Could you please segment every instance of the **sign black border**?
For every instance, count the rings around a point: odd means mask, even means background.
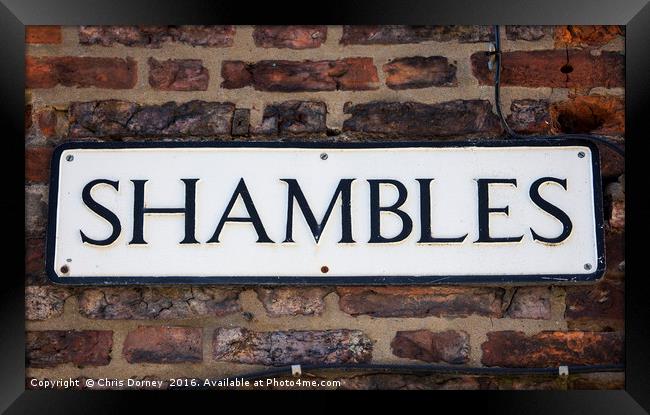
[[[342,286],[365,285],[437,285],[472,284],[525,284],[529,283],[562,284],[570,284],[582,282],[593,282],[603,276],[605,269],[603,200],[601,184],[600,159],[597,146],[590,141],[577,139],[522,139],[512,140],[486,139],[479,141],[474,140],[433,142],[429,141],[403,142],[371,142],[349,143],[325,142],[294,142],[290,141],[270,142],[182,141],[128,142],[67,142],[56,147],[52,156],[50,184],[46,250],[46,272],[52,282],[63,285],[142,285],[161,284],[262,285],[335,285]],[[110,276],[92,277],[59,277],[56,272],[54,263],[56,235],[57,203],[60,159],[64,151],[75,149],[122,149],[145,148],[296,148],[347,149],[395,148],[503,147],[561,147],[565,146],[581,146],[588,147],[592,153],[592,170],[597,251],[598,263],[593,273],[585,274],[537,275],[533,274],[517,275],[406,276],[380,277],[371,275],[350,277],[262,276],[168,276],[164,277],[148,276],[137,277],[133,276],[115,277]]]

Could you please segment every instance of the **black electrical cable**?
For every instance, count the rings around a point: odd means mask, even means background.
[[[575,138],[587,140],[600,143],[610,148],[622,157],[625,155],[624,150],[612,140],[606,137],[589,134],[569,134],[551,135],[529,136],[517,134],[511,129],[502,113],[500,97],[501,67],[501,55],[500,42],[499,25],[494,25],[495,51],[487,53],[495,55],[495,80],[494,89],[495,103],[497,114],[504,129],[509,138],[516,139],[528,139],[532,138],[542,140],[565,139]]]

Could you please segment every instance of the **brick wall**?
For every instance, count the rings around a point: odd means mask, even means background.
[[[54,145],[70,140],[324,140],[331,141],[495,138],[503,134],[494,106],[492,74],[487,68],[485,52],[493,35],[491,27],[463,26],[108,27],[84,26],[80,27],[28,27],[26,33],[26,301],[28,378],[110,378],[163,379],[184,377],[219,378],[290,363],[429,363],[483,367],[553,367],[563,364],[611,364],[623,361],[624,247],[624,162],[609,150],[601,149],[606,212],[606,276],[595,284],[564,286],[353,287],[257,288],[203,286],[143,287],[68,287],[51,285],[45,276],[43,256],[50,158]],[[511,126],[519,133],[595,133],[607,135],[624,144],[624,29],[617,26],[509,26],[502,29],[503,65],[502,107]],[[339,373],[344,388],[490,388],[622,388],[623,374],[572,375],[567,378],[528,376],[433,376]]]

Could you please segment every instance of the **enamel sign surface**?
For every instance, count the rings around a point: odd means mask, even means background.
[[[216,283],[241,284],[414,284],[504,282],[566,282],[596,280],[603,274],[604,266],[600,178],[597,149],[583,141],[487,141],[480,142],[408,144],[179,143],[69,143],[57,148],[53,157],[46,269],[56,283],[83,284]]]

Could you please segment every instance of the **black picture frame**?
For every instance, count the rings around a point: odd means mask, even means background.
[[[641,202],[643,182],[641,162],[645,155],[642,143],[647,140],[644,128],[650,101],[650,46],[648,31],[650,24],[650,7],[645,0],[630,0],[624,4],[609,0],[548,0],[544,1],[502,0],[437,2],[422,0],[414,1],[360,0],[340,2],[237,2],[186,0],[130,1],[82,0],[0,0],[1,71],[2,99],[0,103],[4,132],[2,174],[4,191],[2,200],[5,273],[2,286],[0,354],[0,408],[8,413],[112,413],[134,407],[136,399],[148,399],[152,409],[151,392],[29,391],[25,391],[24,240],[24,180],[20,173],[24,168],[24,26],[29,25],[131,24],[509,24],[613,24],[626,26],[626,288],[626,356],[625,391],[555,391],[474,393],[471,398],[458,392],[451,394],[413,394],[395,399],[392,392],[352,397],[357,405],[366,405],[384,396],[408,410],[425,403],[456,412],[472,408],[480,412],[539,414],[543,413],[636,414],[646,413],[650,406],[650,360],[649,356],[650,312],[648,301],[650,294],[640,260],[642,246],[629,243],[647,229],[647,220]],[[176,398],[186,411],[200,411],[200,400],[216,398],[219,402],[218,410],[230,410],[224,400],[234,399],[231,405],[247,404],[251,399],[239,392],[199,394],[156,393],[156,404],[172,409],[171,400]],[[302,410],[309,404],[340,411],[330,401],[301,390],[300,395],[291,394],[291,399],[303,398],[308,402],[280,408]],[[288,397],[284,394],[267,394],[263,398],[265,405],[270,398]]]
[[[372,142],[353,143],[276,141],[270,142],[187,141],[183,142],[171,141],[153,142],[149,141],[107,142],[68,142],[61,144],[54,149],[51,164],[46,250],[46,274],[53,283],[67,285],[105,285],[200,284],[253,286],[258,285],[334,285],[338,286],[369,285],[398,285],[515,284],[554,283],[559,285],[577,283],[594,282],[602,277],[605,271],[604,224],[599,149],[593,142],[581,139],[533,139],[499,140],[460,141]],[[61,277],[56,269],[55,258],[59,189],[59,174],[62,154],[68,150],[84,149],[183,148],[238,148],[329,149],[421,148],[450,148],[454,147],[499,148],[534,147],[577,147],[588,148],[591,154],[591,164],[594,217],[594,230],[596,238],[597,263],[592,272],[577,274],[462,275],[380,276],[367,275],[363,276],[245,276],[127,276]]]

